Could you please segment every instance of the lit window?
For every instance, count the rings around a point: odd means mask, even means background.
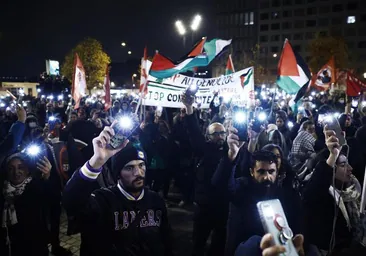
[[[348,24],[352,24],[356,22],[356,17],[354,16],[348,16],[347,21]]]
[[[254,12],[250,12],[250,23],[248,24],[253,25],[254,23]]]

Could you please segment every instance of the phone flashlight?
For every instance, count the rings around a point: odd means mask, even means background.
[[[5,103],[1,102],[0,105],[1,108],[4,108],[6,106]]]
[[[117,123],[112,127],[115,133],[115,135],[111,138],[110,147],[114,149],[119,148],[132,134],[138,126],[138,121],[136,120],[131,116],[123,116],[119,118]]]
[[[53,122],[56,121],[56,117],[52,116],[50,116],[48,120],[49,122]]]
[[[287,123],[288,128],[291,129],[294,127],[294,123],[290,121]]]
[[[29,156],[33,157],[37,157],[41,152],[41,150],[40,146],[35,144],[33,144],[29,145],[25,150],[25,153]]]
[[[233,126],[238,130],[237,136],[238,134],[239,140],[240,141],[245,141],[248,139],[247,126],[247,117],[244,111],[239,111],[234,114]]]
[[[258,119],[260,122],[264,122],[267,118],[267,116],[265,112],[260,112],[258,115]]]
[[[198,88],[196,84],[193,84],[189,86],[186,91],[186,95],[191,96],[197,95],[195,94],[198,92]]]

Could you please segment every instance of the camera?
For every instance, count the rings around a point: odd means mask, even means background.
[[[128,115],[119,118],[117,123],[113,126],[112,127],[115,133],[115,134],[111,139],[110,145],[109,146],[114,149],[119,148],[132,134],[137,128],[140,125],[136,116]]]
[[[240,141],[246,141],[248,140],[247,125],[247,117],[245,112],[240,110],[235,113],[234,112],[233,125],[238,131],[237,136],[238,134],[239,140]]]

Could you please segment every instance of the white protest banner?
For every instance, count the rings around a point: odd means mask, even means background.
[[[201,108],[208,108],[213,98],[214,91],[218,91],[219,95],[224,97],[226,99],[231,99],[232,103],[238,106],[244,106],[250,104],[254,101],[254,77],[253,66],[240,71],[233,73],[229,75],[212,78],[202,78],[190,77],[178,74],[170,78],[164,79],[159,81],[156,77],[149,76],[148,88],[148,92],[145,98],[145,105],[178,108],[182,108],[181,97],[182,93],[191,85],[196,85],[199,89],[196,95],[196,103],[201,103]],[[146,66],[151,67],[151,61]]]

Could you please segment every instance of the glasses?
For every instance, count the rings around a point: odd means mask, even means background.
[[[226,135],[226,132],[224,131],[220,131],[222,132],[214,132],[208,135],[217,136],[221,136]]]

